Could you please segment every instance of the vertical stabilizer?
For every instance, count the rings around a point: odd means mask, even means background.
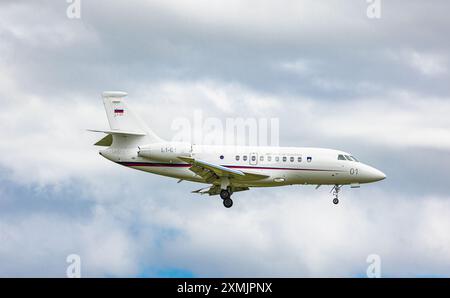
[[[146,135],[149,142],[158,142],[163,141],[156,134],[152,132],[144,122],[135,114],[128,108],[125,98],[128,94],[126,92],[116,91],[106,91],[102,93],[102,96],[107,116],[110,126],[111,130],[121,132],[125,132],[142,133]]]

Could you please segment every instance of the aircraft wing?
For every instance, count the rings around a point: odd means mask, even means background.
[[[190,170],[200,176],[204,178],[206,182],[211,183],[217,180],[221,177],[226,177],[241,181],[251,181],[264,179],[270,177],[265,175],[250,173],[234,169],[229,168],[224,166],[214,164],[199,160],[189,157],[177,157],[181,160],[187,163],[191,164]]]

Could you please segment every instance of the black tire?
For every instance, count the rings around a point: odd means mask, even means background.
[[[333,200],[333,204],[337,205],[339,202],[338,198],[334,198]]]
[[[220,197],[224,200],[230,198],[230,192],[227,190],[221,190],[220,195]]]
[[[233,205],[233,200],[229,198],[225,199],[224,198],[223,203],[224,207],[229,208],[231,208]]]

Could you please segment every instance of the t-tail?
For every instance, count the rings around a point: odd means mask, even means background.
[[[102,93],[102,97],[110,128],[109,130],[89,130],[89,131],[106,133],[107,136],[98,141],[95,145],[116,148],[126,148],[135,147],[142,144],[148,144],[164,141],[152,131],[147,126],[128,106],[125,99],[127,93],[119,91],[106,91]]]

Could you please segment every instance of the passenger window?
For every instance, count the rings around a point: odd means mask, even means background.
[[[260,156],[260,160],[261,162],[264,161],[264,156]]]
[[[240,156],[238,155],[236,155],[236,161],[239,161],[240,160]]]
[[[247,156],[245,154],[243,157],[243,161],[247,161]]]
[[[287,161],[287,157],[285,156],[283,156],[283,160],[282,158],[283,162],[285,162]]]
[[[340,154],[342,155],[338,155],[338,160],[345,160],[347,159],[343,156],[345,155]]]
[[[307,157],[307,162],[311,162],[312,161],[312,157]]]
[[[302,162],[302,157],[298,157],[298,161],[299,163]]]
[[[294,157],[290,157],[290,162],[294,162],[295,158]]]
[[[252,161],[256,161],[256,156],[253,155],[252,157],[251,155],[251,159]]]
[[[275,159],[276,162],[279,162],[280,159],[279,156],[276,156]]]
[[[267,158],[268,161],[271,162],[272,158],[273,157],[269,155]]]

